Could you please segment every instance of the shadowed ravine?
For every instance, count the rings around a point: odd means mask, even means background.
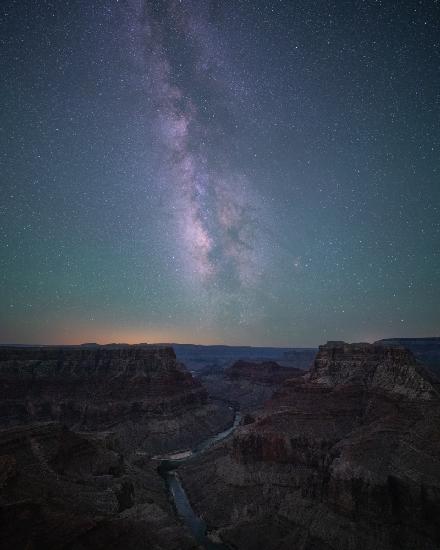
[[[207,525],[194,511],[183,487],[177,472],[179,466],[188,462],[214,445],[230,436],[239,424],[242,415],[237,410],[232,426],[197,445],[194,449],[167,455],[165,459],[161,460],[158,470],[159,475],[164,479],[167,488],[173,500],[177,512],[179,516],[184,522],[198,543],[208,550],[221,549],[227,550],[231,547],[223,543],[213,542],[207,535]]]

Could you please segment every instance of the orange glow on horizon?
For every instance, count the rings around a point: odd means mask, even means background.
[[[144,329],[136,328],[101,326],[88,326],[86,322],[83,326],[71,326],[64,328],[57,327],[53,330],[36,331],[31,340],[25,342],[11,337],[7,343],[53,345],[77,345],[85,343],[109,344],[116,343],[136,344],[143,343],[151,344],[172,343],[191,343],[204,345],[225,344],[222,340],[206,331],[202,333],[200,330],[188,328],[184,330],[172,327],[156,328],[148,327]]]

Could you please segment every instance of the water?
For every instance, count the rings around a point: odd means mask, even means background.
[[[158,471],[165,481],[168,490],[172,496],[178,514],[183,520],[198,543],[203,546],[206,550],[229,550],[228,546],[224,544],[211,541],[206,535],[207,527],[205,522],[196,515],[187,496],[177,472],[179,465],[184,464],[208,449],[217,443],[225,439],[235,430],[239,423],[241,416],[237,411],[231,427],[209,438],[194,448],[191,453],[181,458],[172,459],[171,457],[161,461]],[[182,455],[182,453],[178,453],[177,456]]]

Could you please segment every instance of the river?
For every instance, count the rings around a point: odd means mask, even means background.
[[[198,445],[194,449],[166,455],[162,459],[158,468],[158,472],[164,480],[168,490],[173,499],[178,515],[184,522],[198,543],[207,550],[229,550],[229,546],[222,543],[212,541],[207,535],[207,528],[206,524],[194,511],[183,487],[177,471],[179,466],[186,463],[206,450],[231,435],[239,424],[241,417],[240,412],[236,411],[234,421],[231,427],[209,438]]]

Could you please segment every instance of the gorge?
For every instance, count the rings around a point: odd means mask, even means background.
[[[394,345],[330,342],[320,347],[311,367],[283,367],[274,362],[240,359],[220,373],[201,370],[196,379],[177,361],[173,349],[166,346],[0,347],[0,526],[4,548],[67,549],[117,548],[170,550],[204,548],[328,550],[381,549],[438,549],[440,544],[440,388],[437,377],[404,348]]]
[[[181,476],[190,498],[204,514],[208,523],[216,527],[223,540],[237,548],[353,549],[438,548],[440,543],[438,520],[440,509],[440,401],[437,380],[416,361],[410,352],[401,348],[387,348],[378,345],[331,342],[320,348],[312,369],[302,377],[289,378],[257,414],[236,430],[232,439],[181,468]]]
[[[1,0],[0,203],[0,550],[440,550],[440,0]]]
[[[173,349],[161,346],[104,347],[0,348],[0,528],[3,548],[12,548],[132,548],[193,548],[195,543],[176,517],[157,471],[157,463],[150,459],[153,455],[196,444],[228,427],[233,421],[234,413],[227,405],[210,399],[205,389],[177,362]]]

